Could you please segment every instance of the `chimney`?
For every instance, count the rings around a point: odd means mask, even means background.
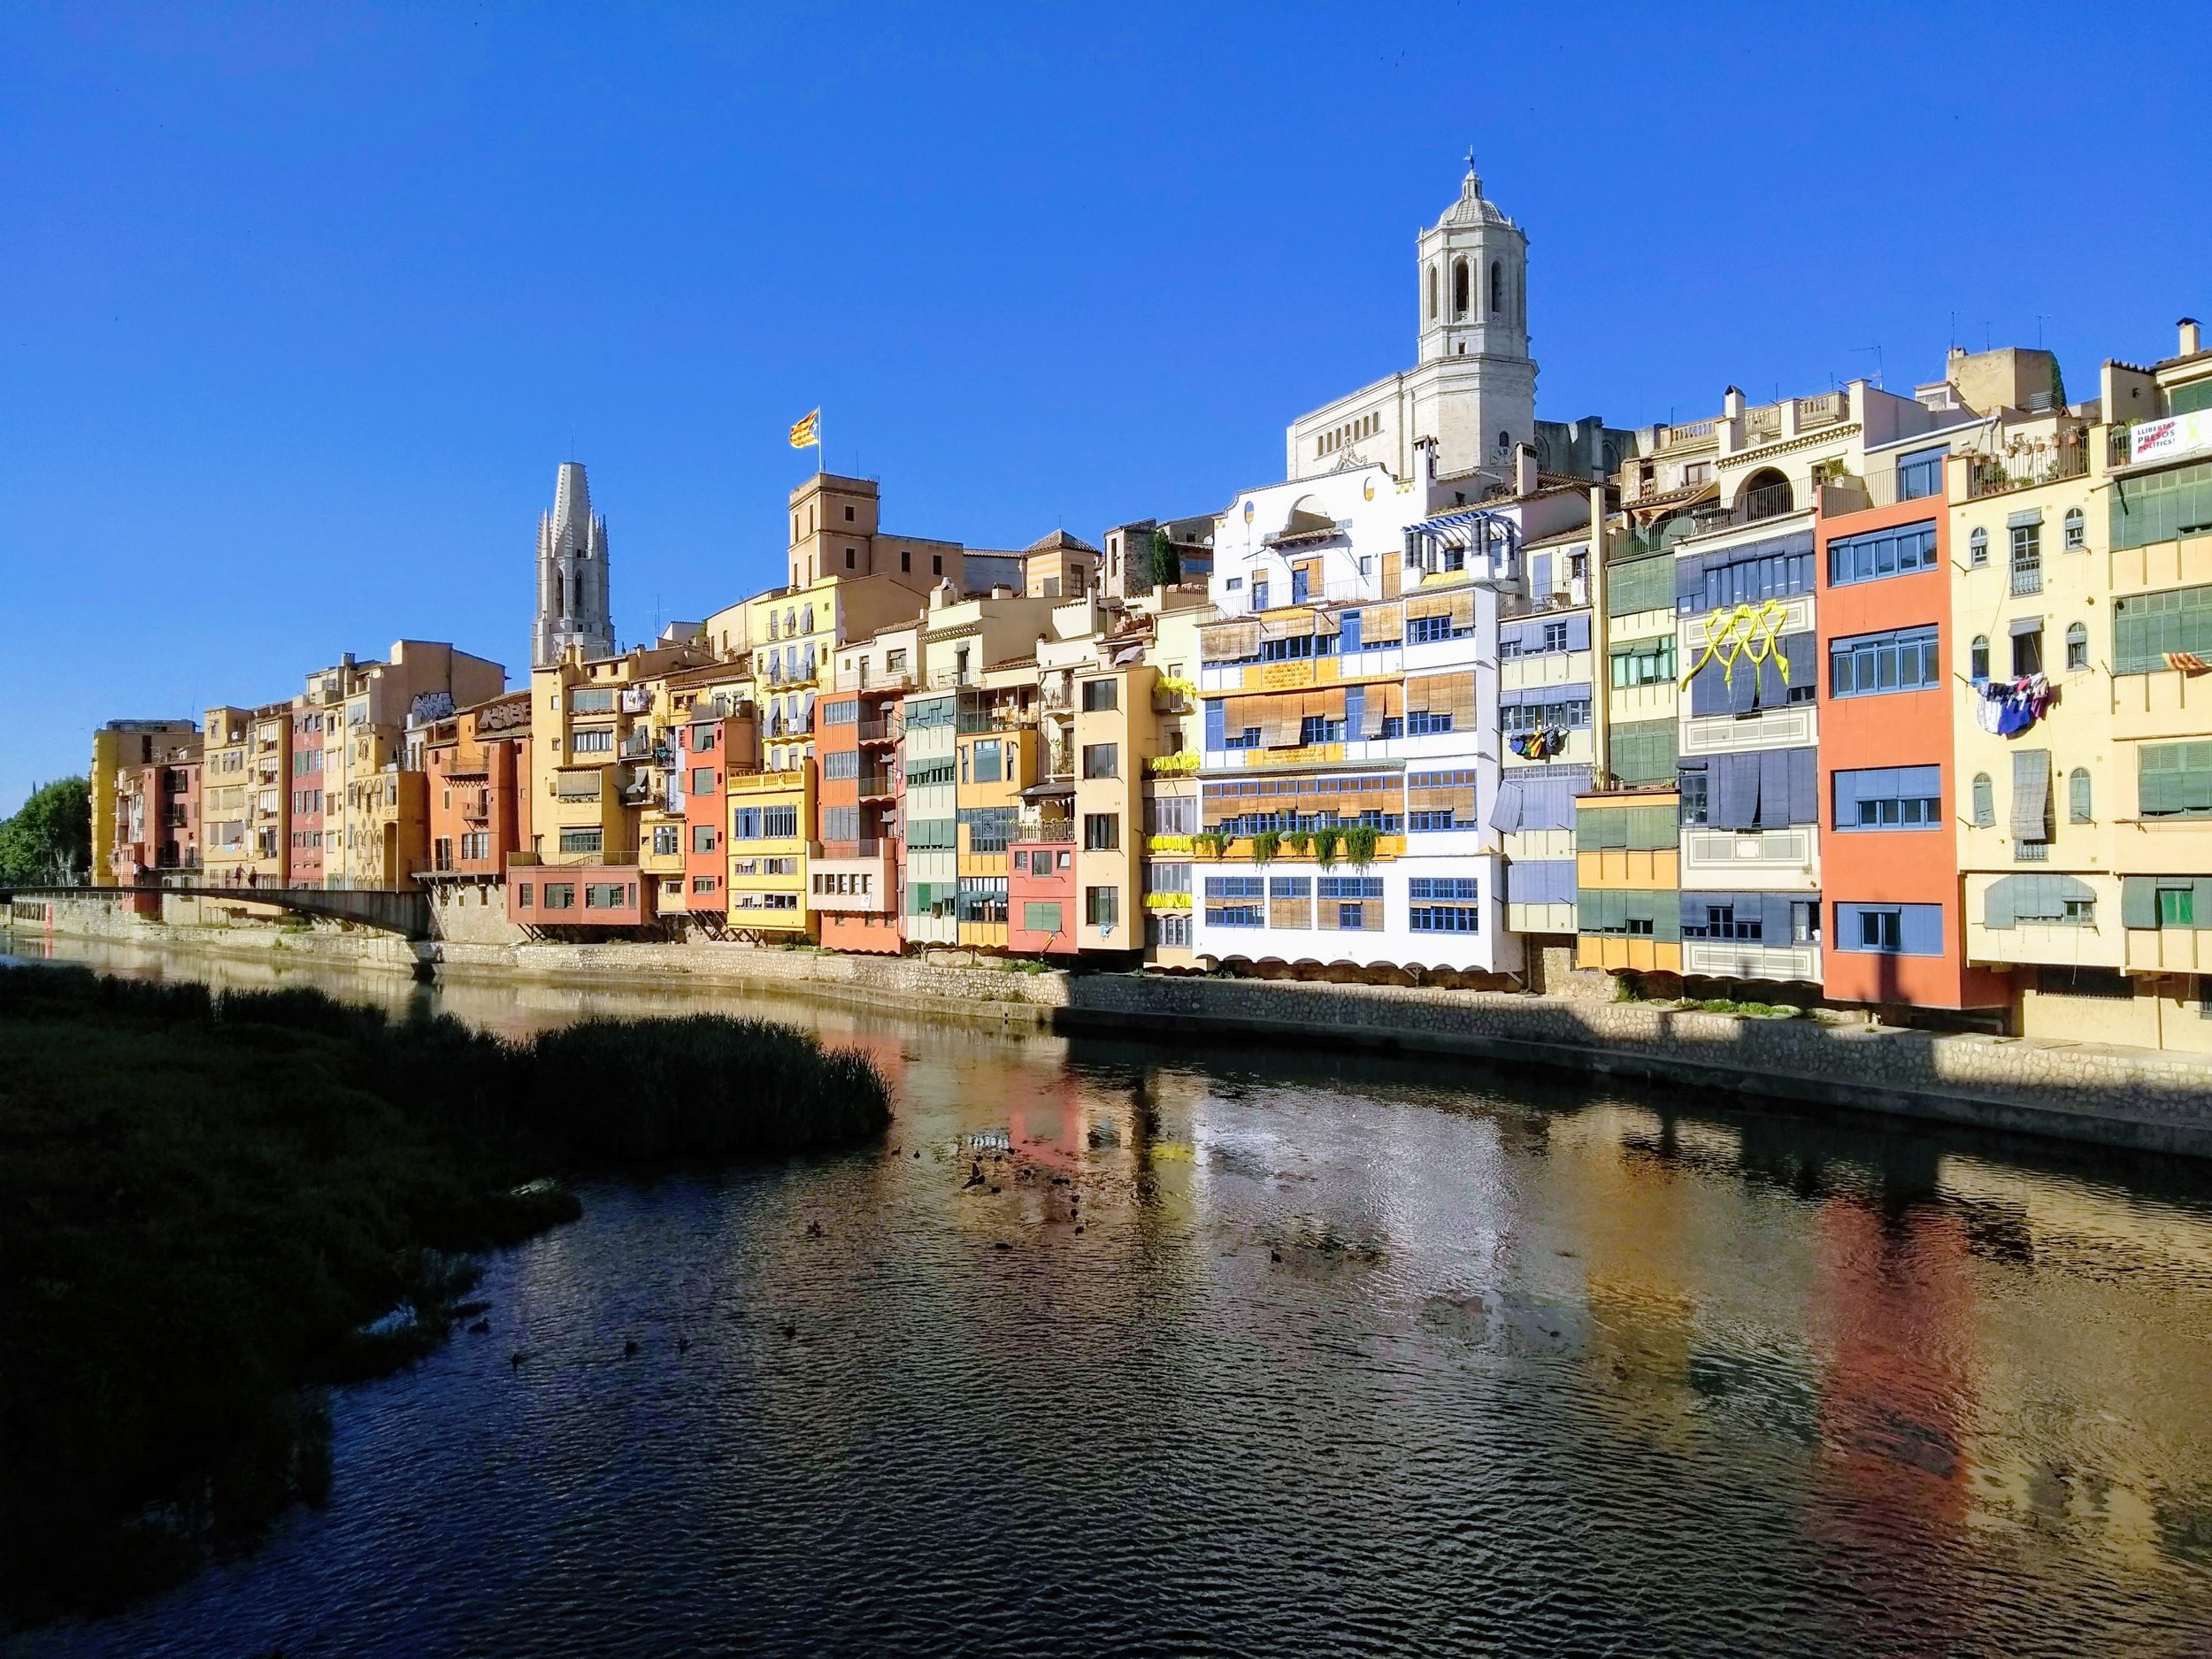
[[[1744,395],[1740,388],[1732,384],[1725,388],[1724,398],[1724,417],[1732,420],[1741,418],[1745,408]]]
[[[1538,467],[1535,455],[1527,444],[1516,442],[1513,452],[1513,478],[1514,492],[1517,496],[1526,496],[1533,494],[1538,487]]]
[[[2201,350],[2200,326],[2199,320],[2190,317],[2184,317],[2178,320],[2178,355],[2185,357],[2194,356]]]

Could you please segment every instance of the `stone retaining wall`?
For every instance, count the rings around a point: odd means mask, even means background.
[[[1528,995],[1440,989],[1133,974],[1010,972],[1000,967],[725,944],[408,944],[391,936],[323,926],[312,931],[163,926],[95,901],[60,901],[55,931],[148,946],[258,953],[288,949],[319,960],[414,969],[418,957],[439,971],[589,983],[749,985],[1002,1025],[1012,1022],[1141,1038],[1240,1038],[1326,1047],[1379,1048],[1638,1078],[2158,1151],[2212,1157],[2212,1057],[2101,1045],[1885,1028],[1843,1016],[1777,1020],[1598,1001],[1586,995]]]

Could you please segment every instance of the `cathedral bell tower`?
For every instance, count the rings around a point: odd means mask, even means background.
[[[617,654],[611,617],[606,523],[592,513],[584,465],[566,461],[559,466],[553,511],[541,517],[538,541],[538,603],[533,638],[532,664],[542,667],[557,661],[571,645],[580,647],[588,659]]]
[[[1509,460],[1512,443],[1533,442],[1535,365],[1529,354],[1526,313],[1526,234],[1486,196],[1471,152],[1459,196],[1432,226],[1419,232],[1418,362],[1425,369],[1433,365],[1441,381],[1438,426],[1440,471],[1455,472]]]

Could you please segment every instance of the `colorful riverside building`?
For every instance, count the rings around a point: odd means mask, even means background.
[[[1674,680],[1673,785],[1680,823],[1674,867],[1680,886],[1671,930],[1659,879],[1664,859],[1600,859],[1601,869],[1635,870],[1634,882],[1578,907],[1578,960],[1595,967],[1628,956],[1678,959],[1684,979],[1821,986],[1824,980],[1816,506],[1823,485],[1858,475],[1866,452],[1933,432],[1947,418],[1937,408],[1855,381],[1839,391],[1753,408],[1733,387],[1713,419],[1640,432],[1618,480],[1624,520],[1597,574],[1607,593],[1592,607],[1606,639],[1603,779],[1617,788],[1663,790],[1664,694],[1653,691],[1663,673]],[[1583,796],[1578,809],[1605,815],[1577,841],[1577,855],[1663,851],[1621,842],[1624,834],[1648,841],[1653,820],[1647,810],[1622,815],[1599,795]],[[1672,639],[1655,630],[1663,557],[1672,565]]]
[[[1243,494],[1217,532],[1213,599],[1225,618],[1201,628],[1202,787],[1193,949],[1198,959],[1261,965],[1411,969],[1494,975],[1521,967],[1520,941],[1504,926],[1499,836],[1480,814],[1499,787],[1496,728],[1482,718],[1497,705],[1498,584],[1513,579],[1518,532],[1506,518],[1475,510],[1439,516],[1448,492],[1433,481],[1400,483],[1385,467],[1371,465]]]
[[[433,723],[423,733],[421,748],[425,772],[427,856],[412,874],[432,895],[442,937],[497,941],[503,932],[482,924],[492,911],[504,911],[503,885],[510,855],[533,848],[532,812],[531,693],[527,689],[506,694]]]
[[[2010,999],[2005,979],[1969,963],[1962,899],[1954,854],[1961,780],[1954,711],[1965,676],[1952,595],[1954,556],[1946,472],[1967,473],[1967,462],[1948,460],[1951,446],[1982,441],[1992,423],[1979,420],[1865,448],[1859,474],[1821,485],[1816,521],[1818,787],[1826,947],[1822,962],[1822,993],[1829,1001],[1938,1010],[2001,1009]]]
[[[918,623],[885,629],[839,652],[835,681],[817,706],[818,841],[810,851],[810,900],[818,914],[820,942],[828,948],[864,954],[897,954],[903,947],[900,912],[902,864],[899,782],[902,701],[915,684],[922,649]]]
[[[710,654],[695,641],[672,641],[607,658],[586,659],[576,647],[557,662],[534,669],[531,687],[532,844],[508,854],[508,919],[525,930],[636,928],[657,915],[656,884],[641,868],[638,845],[641,813],[657,798],[652,717],[656,680],[672,672],[703,665]]]
[[[199,780],[202,749],[199,728],[190,720],[125,719],[107,722],[95,733],[88,789],[92,825],[89,868],[85,878],[95,887],[131,887],[197,872]]]
[[[2212,363],[2195,323],[2184,321],[2177,356],[2148,366],[2106,363],[2094,420],[2061,408],[2041,423],[2021,423],[1985,456],[1954,466],[1951,492],[1954,614],[1970,640],[1970,680],[1957,688],[1961,770],[1970,774],[1955,856],[1963,877],[1969,958],[2010,972],[2018,1034],[2212,1050],[2212,696],[2202,664],[2212,660]],[[1990,731],[1982,685],[2039,665],[2054,694]]]

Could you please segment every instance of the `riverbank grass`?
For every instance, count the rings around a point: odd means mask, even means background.
[[[303,990],[211,995],[204,987],[105,979],[77,969],[0,969],[0,1606],[17,1621],[114,1607],[255,1538],[293,1502],[319,1498],[327,1481],[326,1414],[320,1389],[418,1358],[444,1337],[480,1251],[514,1243],[580,1213],[560,1178],[674,1160],[790,1156],[857,1144],[889,1121],[888,1085],[868,1062],[780,1025],[709,1017],[589,1022],[511,1044],[444,1018],[401,1020]]]

